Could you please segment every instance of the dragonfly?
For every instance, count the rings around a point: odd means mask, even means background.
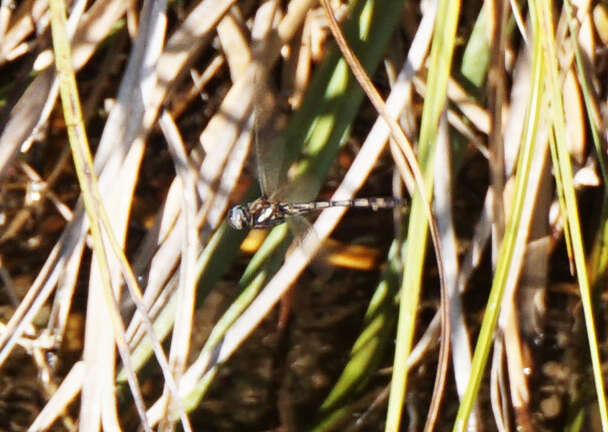
[[[254,142],[256,155],[258,178],[262,195],[257,199],[248,203],[234,205],[227,214],[227,220],[230,226],[236,230],[251,229],[262,229],[271,228],[283,223],[302,219],[301,216],[320,210],[334,207],[367,208],[375,211],[381,209],[392,209],[406,205],[404,200],[393,197],[358,198],[347,200],[294,201],[290,197],[298,195],[298,191],[291,183],[284,187],[278,186],[286,184],[287,172],[285,168],[283,159],[284,151],[278,140],[271,137],[276,134],[274,128],[269,125],[271,119],[277,117],[270,115],[273,103],[272,96],[273,92],[269,89],[265,80],[261,79],[256,84],[260,87],[256,89],[259,96],[253,113],[254,117]],[[309,183],[300,189],[312,191],[313,185],[318,184],[317,180],[310,177],[299,183]],[[304,225],[301,223],[291,223],[292,228]],[[299,195],[304,196],[311,194],[304,192]],[[262,140],[262,134],[268,135]],[[289,197],[289,201],[280,199]]]
[[[228,212],[228,223],[235,229],[240,230],[248,228],[259,229],[270,228],[283,223],[290,217],[303,215],[324,209],[334,207],[367,208],[375,211],[381,209],[391,209],[405,205],[405,201],[394,197],[359,198],[350,200],[326,200],[290,203],[286,202],[273,202],[267,196],[263,195],[250,203],[234,205]]]

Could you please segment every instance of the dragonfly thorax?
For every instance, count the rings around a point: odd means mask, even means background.
[[[236,205],[229,210],[227,218],[231,227],[238,230],[246,228],[263,229],[270,228],[285,222],[286,215],[286,210],[284,206],[278,203],[271,203],[266,197],[262,196],[256,200],[247,204]]]
[[[280,204],[267,202],[266,198],[253,203],[250,209],[251,211],[253,227],[258,228],[269,228],[285,222],[285,214],[284,210]]]

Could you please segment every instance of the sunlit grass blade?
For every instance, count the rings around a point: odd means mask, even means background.
[[[538,14],[540,35],[547,60],[547,89],[551,97],[551,115],[556,157],[553,162],[556,178],[563,184],[566,210],[565,216],[570,232],[577,278],[581,295],[594,378],[600,418],[604,430],[608,430],[608,408],[606,402],[605,390],[598,344],[593,308],[591,290],[587,273],[587,266],[575,190],[573,182],[572,168],[566,140],[567,139],[559,73],[554,35],[552,9],[546,2],[531,2],[531,12]]]
[[[407,373],[406,360],[411,349],[416,319],[416,311],[421,288],[421,279],[427,241],[428,222],[424,203],[418,192],[412,199],[412,206],[407,237],[407,250],[405,259],[404,274],[401,287],[401,297],[394,365],[387,417],[386,430],[394,431],[399,429],[407,384]],[[435,30],[430,57],[427,90],[423,111],[418,146],[418,159],[423,171],[426,197],[432,197],[433,155],[439,120],[445,107],[447,86],[455,43],[456,27],[460,10],[460,1],[441,1],[438,6],[438,11],[435,23]]]
[[[119,312],[115,293],[112,285],[107,251],[102,236],[102,225],[103,209],[93,162],[89,147],[72,61],[71,51],[67,31],[66,10],[65,3],[61,0],[52,0],[50,4],[52,37],[60,93],[73,159],[89,222],[99,277],[100,277],[103,293],[105,316],[109,319],[112,326],[114,340],[119,350],[123,362],[127,367],[129,384],[144,431],[151,431],[145,412],[145,406],[139,383],[130,362],[130,355],[124,334],[125,330]],[[105,235],[113,235],[111,231]],[[83,396],[83,404],[87,403]]]
[[[599,289],[602,284],[606,279],[606,269],[608,265],[608,193],[606,187],[608,184],[608,174],[606,166],[606,160],[600,137],[600,133],[596,115],[592,115],[596,112],[596,104],[591,90],[589,84],[589,78],[584,66],[583,57],[577,35],[577,31],[578,27],[574,25],[575,18],[573,15],[572,6],[569,0],[564,2],[564,6],[568,21],[570,40],[572,44],[575,56],[578,81],[580,83],[584,99],[590,131],[604,186],[604,191],[602,209],[600,215],[600,227],[597,234],[590,254],[589,273],[591,284],[594,289]]]
[[[533,36],[532,85],[527,111],[517,168],[517,174],[513,205],[509,216],[503,241],[499,253],[491,289],[474,353],[472,371],[468,386],[460,405],[453,431],[465,431],[470,413],[478,393],[480,384],[484,375],[486,362],[492,345],[494,332],[500,311],[500,306],[510,273],[518,275],[523,253],[522,249],[527,238],[527,227],[529,221],[522,220],[526,192],[529,187],[529,174],[534,152],[538,151],[536,141],[538,134],[539,119],[542,107],[542,101],[544,58],[540,39],[535,31]],[[538,26],[535,21],[532,28],[537,30]],[[539,147],[547,144],[540,143]]]

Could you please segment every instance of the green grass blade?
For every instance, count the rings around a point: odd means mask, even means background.
[[[406,361],[411,350],[421,284],[422,269],[424,261],[424,253],[426,249],[428,224],[423,202],[418,192],[412,199],[411,218],[409,222],[407,241],[407,252],[405,258],[405,272],[403,278],[395,354],[394,367],[390,393],[386,427],[386,431],[395,431],[399,429],[407,384],[407,372]],[[433,154],[440,116],[445,108],[447,87],[455,44],[456,29],[460,8],[460,2],[445,0],[440,2],[435,23],[435,30],[430,57],[427,91],[422,116],[418,153],[420,166],[423,167],[426,193],[428,197],[432,197]],[[410,253],[410,251],[419,251],[419,253]]]
[[[598,403],[599,412],[603,430],[608,430],[608,410],[606,399],[593,310],[591,291],[588,277],[581,229],[570,158],[567,148],[567,136],[565,124],[563,103],[561,93],[561,83],[557,60],[557,50],[555,46],[552,11],[550,5],[542,2],[532,2],[538,14],[540,25],[539,32],[542,38],[548,66],[547,86],[551,96],[551,116],[557,160],[553,159],[553,164],[556,178],[560,179],[564,189],[564,197],[566,208],[565,214],[570,232],[577,278],[581,295],[589,346]]]
[[[491,55],[487,32],[487,4],[484,3],[477,17],[474,27],[462,56],[462,64],[460,71],[464,78],[468,80],[470,84],[478,90],[481,90],[486,80]]]
[[[540,39],[536,36],[533,43],[532,84],[526,118],[518,162],[515,197],[512,210],[507,225],[504,238],[500,250],[492,285],[475,350],[473,360],[469,382],[458,411],[453,430],[465,432],[468,423],[468,419],[475,401],[484,372],[487,360],[493,340],[494,331],[500,311],[500,306],[507,281],[510,272],[519,270],[511,268],[517,245],[522,245],[527,236],[527,229],[519,230],[525,223],[522,219],[524,201],[528,187],[529,173],[535,146],[541,107],[544,64],[544,59]]]
[[[593,104],[593,97],[590,89],[581,51],[577,37],[577,29],[574,24],[575,19],[570,1],[565,1],[564,6],[568,19],[570,39],[572,44],[575,55],[577,73],[582,91],[592,138],[598,162],[599,162],[600,172],[604,185],[608,185],[608,171],[606,167],[606,162],[597,123],[595,117],[591,115],[595,110]],[[605,273],[608,266],[608,190],[604,187],[604,194],[600,220],[601,225],[596,236],[590,257],[589,272],[592,287],[599,289],[605,283],[606,275]]]
[[[329,429],[351,412],[348,404],[366,384],[370,377],[376,370],[391,344],[396,315],[395,298],[397,292],[399,271],[396,265],[399,258],[398,253],[399,247],[394,241],[388,257],[389,266],[384,272],[364,317],[363,330],[352,348],[349,361],[345,367],[340,377],[321,406],[318,418],[310,429],[314,431],[323,431]]]

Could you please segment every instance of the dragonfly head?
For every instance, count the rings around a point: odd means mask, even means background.
[[[247,207],[243,205],[234,205],[229,211],[227,217],[228,222],[231,227],[237,230],[241,230],[247,227],[251,226],[251,215]]]

